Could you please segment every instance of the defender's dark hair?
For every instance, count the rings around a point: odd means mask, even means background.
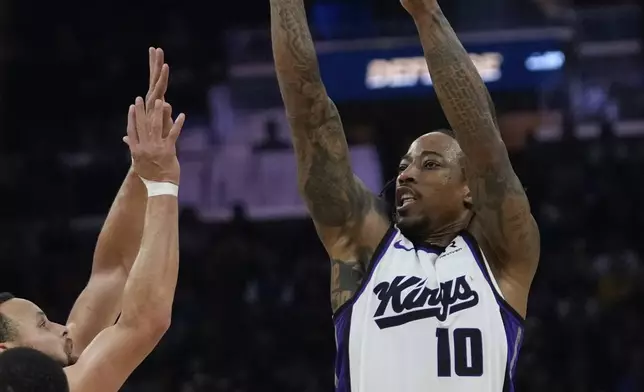
[[[14,295],[8,292],[1,292],[0,295],[0,305],[5,302],[11,299],[15,298]]]
[[[5,342],[12,340],[15,336],[15,329],[11,322],[11,320],[0,312],[0,343]],[[10,293],[6,292],[2,292],[0,295],[0,305],[14,298],[16,298]]]
[[[68,392],[70,391],[67,379],[62,367],[57,362],[46,355],[34,349],[24,347],[8,349],[0,355],[0,392]]]

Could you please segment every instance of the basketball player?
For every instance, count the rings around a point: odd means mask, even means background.
[[[381,201],[369,192],[351,170],[349,152],[338,111],[326,92],[319,73],[314,46],[307,24],[303,0],[270,0],[273,50],[277,74],[290,125],[298,164],[299,185],[321,240],[332,260],[331,297],[337,341],[336,382],[337,391],[370,392],[466,391],[487,392],[513,391],[512,380],[521,339],[529,289],[539,260],[539,235],[526,195],[513,170],[497,127],[491,99],[476,69],[434,0],[409,0],[404,3],[418,26],[435,89],[444,111],[454,131],[432,131],[415,140],[401,160],[396,185],[396,212],[393,225]]]
[[[64,371],[57,362],[46,355],[34,349],[23,347],[8,350],[0,356],[0,392],[69,392],[69,386]]]
[[[67,322],[67,330],[73,341],[73,350],[67,356],[48,344],[49,340],[41,340],[37,348],[66,365],[74,362],[96,335],[105,328],[114,324],[120,311],[122,294],[130,270],[139,251],[144,222],[147,194],[143,183],[135,172],[130,168],[111,208],[98,238],[93,259],[92,271],[88,282],[72,309]],[[148,53],[150,75],[149,88],[146,98],[146,107],[151,108],[156,99],[162,99],[167,89],[169,73],[168,67],[164,65],[164,52],[160,49],[150,48]],[[0,344],[5,342],[9,315],[0,312]],[[171,107],[165,104],[166,128],[171,127]]]
[[[65,366],[65,370],[72,392],[89,391],[117,391],[131,373],[152,350],[165,332],[169,324],[178,268],[178,213],[177,198],[179,175],[179,168],[175,150],[175,142],[186,118],[181,114],[166,133],[168,107],[160,99],[154,100],[153,110],[146,111],[146,106],[142,98],[137,98],[136,103],[130,107],[128,118],[128,136],[124,139],[129,146],[133,159],[132,169],[142,183],[147,194],[147,206],[143,204],[144,226],[140,248],[118,301],[119,307],[113,315],[110,326],[96,331],[97,335],[84,350],[75,351],[73,337],[86,335],[74,335],[75,324],[71,322],[69,328],[49,321],[41,310],[34,304],[26,300],[8,297],[0,305],[0,350],[9,350],[14,347],[27,346],[35,348],[49,355]],[[168,66],[159,67],[162,77],[167,79]],[[120,311],[120,315],[117,324],[113,323]],[[76,361],[75,352],[81,354]],[[81,302],[82,294],[74,308]],[[87,328],[82,324],[75,328]]]

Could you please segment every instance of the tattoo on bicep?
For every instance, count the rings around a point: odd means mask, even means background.
[[[525,197],[525,191],[520,181],[514,172],[509,161],[500,167],[498,166],[485,167],[480,171],[475,171],[472,174],[475,179],[476,183],[475,189],[473,189],[475,195],[479,196],[482,200],[484,205],[489,208],[496,208],[500,207],[502,202],[508,197]]]
[[[304,194],[308,201],[313,218],[325,226],[340,227],[350,220],[356,209],[360,210],[365,200],[359,188],[355,183],[348,158],[349,153],[344,134],[339,126],[333,130],[331,125],[314,130],[315,134],[310,136],[311,144],[310,163],[305,177],[303,186]]]
[[[539,240],[534,221],[531,216],[530,208],[525,191],[520,181],[509,164],[501,168],[488,169],[477,175],[474,196],[482,202],[476,207],[478,212],[490,225],[487,234],[492,237],[497,246],[498,258],[503,259],[508,259],[512,256],[506,246],[518,246],[527,254],[532,254],[538,247]]]
[[[344,261],[335,259],[331,259],[331,300],[332,308],[334,312],[350,299],[357,291],[364,276],[365,271],[362,265],[359,261]]]

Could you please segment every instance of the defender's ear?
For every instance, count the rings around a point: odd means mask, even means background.
[[[468,185],[466,184],[465,183],[463,190],[463,199],[465,206],[469,209],[471,209],[473,205],[473,200],[471,191]]]

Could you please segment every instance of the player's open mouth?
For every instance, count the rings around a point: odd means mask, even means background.
[[[402,197],[400,205],[401,207],[405,207],[412,203],[415,199],[414,197],[410,195],[405,195],[407,196]]]
[[[65,351],[68,356],[71,356],[73,352],[73,343],[72,339],[67,338],[65,342]]]
[[[396,199],[397,209],[400,210],[408,208],[412,204],[417,200],[416,194],[411,188],[407,187],[400,187],[396,189]]]

